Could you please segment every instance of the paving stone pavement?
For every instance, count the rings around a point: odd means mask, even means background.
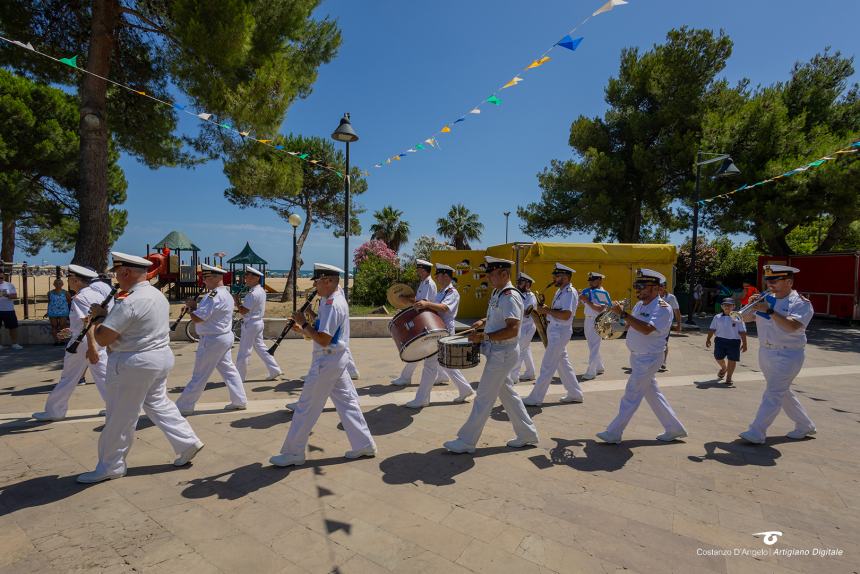
[[[441,447],[466,419],[470,405],[455,405],[452,384],[434,387],[432,406],[416,412],[399,406],[414,396],[415,389],[390,386],[402,367],[390,340],[357,339],[351,344],[362,375],[357,384],[367,420],[380,448],[377,459],[343,460],[348,444],[330,404],[311,436],[307,465],[292,470],[271,468],[266,460],[279,449],[292,416],[281,407],[298,396],[309,361],[309,343],[285,340],[277,356],[288,377],[266,382],[261,364],[252,357],[247,412],[224,412],[227,394],[222,381],[210,382],[190,422],[207,446],[190,467],[177,469],[164,436],[142,416],[125,478],[87,487],[75,484],[75,475],[95,467],[101,403],[94,385],[77,387],[67,421],[45,424],[29,420],[59,377],[63,349],[44,347],[0,351],[0,572],[375,572],[535,572],[723,572],[727,573],[860,572],[860,462],[857,445],[860,428],[860,331],[832,322],[814,321],[805,366],[794,387],[820,430],[814,438],[792,442],[782,435],[792,427],[783,415],[777,418],[766,446],[748,446],[735,439],[755,414],[764,383],[758,368],[755,337],[737,370],[735,389],[716,382],[716,367],[699,331],[672,336],[668,372],[658,375],[665,394],[691,434],[682,442],[663,444],[653,438],[662,430],[644,402],[619,446],[602,445],[593,437],[615,415],[626,378],[627,355],[623,340],[604,342],[605,375],[584,383],[585,404],[560,405],[561,385],[554,383],[543,407],[530,409],[542,438],[538,446],[515,451],[504,446],[513,433],[502,409],[497,405],[473,456],[447,454]],[[192,372],[194,344],[174,344],[177,363],[168,383],[174,400]],[[584,371],[587,347],[580,337],[567,346],[578,372]],[[762,532],[781,531],[776,544],[764,545]],[[474,385],[483,367],[463,371]],[[538,364],[544,350],[538,342],[532,344]],[[818,549],[838,550],[838,555],[820,556]],[[530,382],[517,387],[526,394]]]

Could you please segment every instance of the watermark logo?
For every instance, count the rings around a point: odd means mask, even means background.
[[[764,532],[754,533],[753,536],[759,536],[763,537],[763,543],[769,546],[773,545],[778,541],[779,537],[783,536],[783,532],[779,531],[766,531]]]

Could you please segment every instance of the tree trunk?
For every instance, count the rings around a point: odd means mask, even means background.
[[[620,243],[639,243],[641,235],[642,209],[642,199],[638,191],[633,194],[633,201],[625,215],[622,225],[621,233],[618,238]]]
[[[297,285],[298,274],[303,264],[301,256],[302,249],[312,227],[312,213],[310,208],[306,208],[303,228],[297,239],[296,246],[296,268],[291,267],[286,285],[282,295],[281,302],[289,301],[292,295],[291,288],[295,289]]]
[[[852,222],[853,218],[836,215],[824,238],[815,251],[817,253],[829,252],[843,237]]]
[[[2,242],[0,242],[0,261],[7,262],[13,262],[14,260],[16,225],[16,218],[15,214],[5,209],[0,215],[2,219]]]
[[[106,82],[86,73],[82,79],[79,92],[81,102],[80,115],[80,180],[77,191],[80,225],[73,262],[102,270],[106,268],[107,254],[110,245],[109,236],[109,213],[107,176],[109,164],[108,157],[108,132],[106,98],[107,86]],[[94,0],[92,8],[91,34],[87,59],[87,70],[104,77],[109,76],[112,51],[114,47],[114,34],[119,21],[119,5],[116,0]]]

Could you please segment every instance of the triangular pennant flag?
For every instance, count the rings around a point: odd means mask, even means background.
[[[341,172],[337,171],[335,172],[338,177],[343,178],[343,174]]]
[[[277,150],[284,150],[284,146],[282,145],[276,145],[273,147]]]
[[[479,108],[474,108],[468,113],[473,114],[480,114],[481,112]]]
[[[488,98],[485,101],[492,104],[497,105],[497,106],[501,104],[501,100],[494,95],[493,95]]]
[[[447,133],[451,132],[451,128],[450,127],[446,125],[440,130],[442,134],[443,133]]]
[[[465,116],[459,118],[453,123],[459,123],[465,121]]]
[[[270,143],[274,140],[268,139],[258,139],[255,141],[258,141],[260,143],[265,143],[263,144]]]
[[[364,176],[366,177],[370,176],[370,172],[366,170],[363,173]]]
[[[853,142],[851,145],[852,148],[860,148],[860,141],[855,141],[857,142]]]
[[[390,164],[392,160],[390,159],[392,158],[388,158],[386,161],[386,164]]]
[[[185,105],[177,104],[173,104],[173,107],[178,110],[181,111],[183,111],[186,107]]]
[[[292,156],[298,156],[299,154],[299,152],[292,151],[288,151],[287,153]]]
[[[409,148],[407,151],[407,152],[412,153],[417,153],[417,150],[413,148]]]
[[[138,94],[144,96],[146,96],[146,92],[144,91],[133,90]]]
[[[210,119],[211,118],[211,114],[209,113],[204,113],[206,112],[197,114],[197,117],[205,121]]]
[[[218,126],[227,129],[232,129],[232,127],[230,124],[226,123],[222,123]]]
[[[378,163],[376,165],[375,163],[373,167],[377,168],[381,168],[382,166],[382,164]]]
[[[419,150],[425,149],[423,144],[416,144],[415,148]]]
[[[519,82],[524,81],[519,76],[515,76],[514,78],[509,81],[509,82],[502,86],[502,90],[503,89],[517,85]]]
[[[566,48],[574,52],[580,44],[584,38],[582,37],[575,38],[575,39],[568,35],[567,35],[556,44],[562,47]]]
[[[626,0],[609,0],[591,15],[594,16],[610,11],[617,6],[624,5],[628,3]]]
[[[27,42],[26,44],[22,42],[18,41],[12,41],[12,43],[29,50],[31,51],[35,51],[34,48],[31,43]]]
[[[241,131],[239,132],[242,137],[246,137],[248,136],[250,132],[248,131]]]
[[[399,153],[399,157],[406,157],[406,154],[405,153],[401,153],[400,155]]]
[[[302,153],[296,157],[299,157],[297,158],[303,159],[303,160],[308,158],[309,156],[309,154],[307,153]]]
[[[77,61],[76,63],[77,56],[74,56],[70,58],[61,58],[58,60],[62,63],[74,68],[77,68]]]
[[[395,156],[391,159],[397,160],[395,161],[400,161],[400,156]]]
[[[433,138],[429,138],[425,140],[425,144],[426,143],[432,146],[435,146],[435,141]]]
[[[527,68],[527,69],[531,69],[536,68],[543,65],[544,63],[548,62],[551,58],[547,56],[543,56],[538,60],[534,60]]]

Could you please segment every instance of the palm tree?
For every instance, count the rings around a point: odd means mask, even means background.
[[[408,222],[401,220],[403,212],[390,206],[385,206],[380,210],[373,213],[376,222],[369,228],[372,234],[370,238],[384,241],[392,251],[398,252],[401,245],[407,242],[410,231],[410,227]]]
[[[473,213],[462,204],[457,204],[452,206],[448,213],[446,218],[441,218],[437,220],[437,232],[442,236],[450,239],[453,243],[456,249],[470,249],[468,241],[473,240],[479,242],[484,225],[479,221],[477,214]]]

